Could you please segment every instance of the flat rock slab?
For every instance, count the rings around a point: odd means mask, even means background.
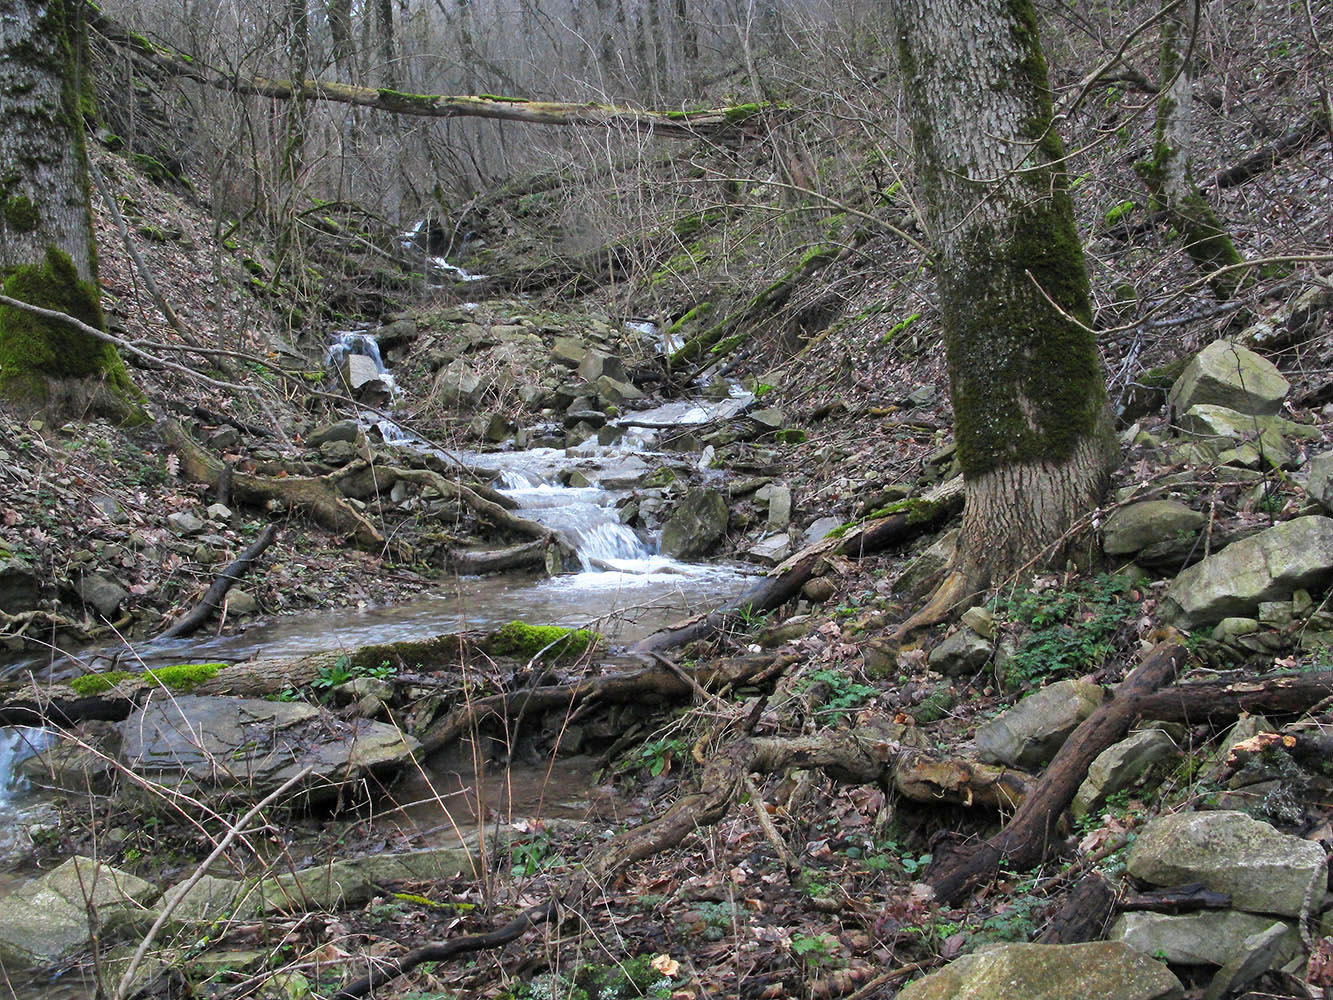
[[[420,744],[393,726],[364,719],[342,720],[313,705],[227,697],[177,696],[156,698],[120,724],[123,763],[134,772],[160,781],[183,783],[208,796],[227,798],[240,795],[256,801],[309,766],[313,771],[291,795],[307,804],[336,797],[348,787],[372,775],[394,772],[410,760]]]
[[[1119,942],[1095,942],[1069,945],[1008,944],[965,955],[939,971],[906,986],[898,995],[901,1000],[1070,1000],[1177,1000],[1184,995],[1182,986],[1166,966]]]
[[[448,879],[461,875],[476,879],[481,868],[477,855],[464,848],[438,848],[420,851],[378,855],[340,861],[260,879],[244,881],[205,876],[187,889],[184,882],[165,891],[162,906],[172,906],[171,925],[209,924],[225,916],[240,920],[249,920],[262,913],[325,911],[365,904],[388,883]]]
[[[1108,940],[1121,941],[1141,952],[1173,964],[1222,966],[1235,957],[1253,935],[1268,931],[1274,924],[1272,916],[1246,913],[1234,910],[1220,910],[1176,915],[1137,911],[1124,913],[1116,920],[1108,934]],[[1289,933],[1293,950],[1300,945],[1299,935],[1294,927],[1283,925]]]
[[[155,885],[84,856],[75,856],[41,877],[27,883],[0,902],[0,969],[11,970],[45,967],[62,962],[87,946],[94,932],[102,940],[129,928],[147,929],[158,913],[147,905],[159,895]]]
[[[1333,580],[1333,517],[1308,516],[1292,519],[1233,543],[1180,573],[1165,592],[1163,611],[1170,623],[1186,629],[1212,624],[1233,616],[1254,617],[1261,602],[1287,599],[1296,590],[1321,588]]]
[[[1108,519],[1103,530],[1103,549],[1109,555],[1129,555],[1149,546],[1174,538],[1179,533],[1192,533],[1207,522],[1206,516],[1175,500],[1163,499],[1129,504],[1114,512]]]
[[[1319,844],[1279,832],[1273,826],[1236,811],[1184,812],[1161,817],[1148,824],[1131,849],[1127,867],[1131,875],[1157,885],[1168,886],[1199,882],[1212,891],[1230,894],[1233,907],[1247,912],[1299,916],[1313,880],[1324,877],[1324,852]]]

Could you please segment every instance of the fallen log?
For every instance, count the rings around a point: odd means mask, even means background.
[[[953,903],[997,871],[1002,862],[1023,871],[1042,863],[1054,845],[1056,824],[1086,776],[1090,763],[1125,734],[1134,720],[1141,716],[1140,701],[1172,677],[1185,654],[1184,646],[1169,641],[1157,644],[1116,690],[1115,695],[1086,719],[1064,743],[1038,783],[1006,826],[984,843],[952,852],[933,863],[924,876],[942,902]]]
[[[740,618],[776,608],[795,597],[827,556],[840,554],[858,558],[900,544],[939,527],[963,508],[963,477],[958,476],[917,498],[911,498],[885,508],[875,517],[852,527],[838,537],[827,537],[812,543],[774,568],[770,574],[727,606],[668,627],[640,640],[629,651],[636,655],[651,655],[724,631]]]
[[[1233,718],[1243,713],[1299,714],[1333,694],[1333,670],[1321,670],[1297,675],[1180,684],[1154,693],[1138,696],[1136,708],[1141,717],[1158,721],[1173,721],[1193,724],[1221,718]]]
[[[372,88],[319,80],[288,80],[214,70],[201,61],[136,34],[94,8],[89,8],[89,26],[108,40],[170,74],[233,93],[304,102],[323,101],[380,110],[399,115],[440,118],[477,117],[507,121],[595,128],[617,128],[677,139],[740,137],[761,133],[763,123],[773,117],[784,118],[791,112],[784,106],[765,102],[691,111],[658,111],[592,102],[554,102],[495,95],[441,95],[405,93],[385,88]]]
[[[188,636],[196,632],[219,606],[230,588],[247,574],[258,558],[276,538],[277,528],[270,524],[261,533],[258,539],[250,546],[220,574],[193,609],[157,636],[157,639],[168,639]]]

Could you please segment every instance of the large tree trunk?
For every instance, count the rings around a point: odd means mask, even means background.
[[[83,5],[72,0],[11,0],[0,14],[0,219],[0,277],[5,295],[69,314],[98,329],[105,328],[96,283],[96,261],[82,123]],[[55,416],[90,407],[123,421],[141,416],[137,395],[112,345],[14,308],[0,308],[0,394],[25,414],[47,409]]]
[[[1051,98],[1031,2],[908,0],[896,5],[898,48],[918,159],[918,175],[936,260],[959,457],[968,488],[957,563],[921,620],[935,619],[961,599],[1038,560],[1056,557],[1071,527],[1100,497],[1116,455],[1102,372],[1091,327],[1088,280],[1062,165],[1064,149],[1053,128]]]

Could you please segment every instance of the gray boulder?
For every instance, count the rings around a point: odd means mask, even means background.
[[[1306,516],[1287,521],[1234,543],[1180,573],[1166,591],[1163,600],[1164,617],[1173,624],[1186,629],[1211,624],[1232,616],[1254,617],[1261,602],[1287,598],[1297,589],[1316,589],[1333,581],[1333,519],[1320,516]]]
[[[1075,817],[1081,817],[1102,804],[1108,796],[1130,785],[1152,765],[1173,755],[1176,751],[1175,742],[1161,729],[1147,729],[1133,734],[1099,754],[1089,767],[1087,774],[1072,803],[1072,811]]]
[[[781,484],[773,484],[768,488],[770,492],[767,497],[768,531],[784,531],[788,528],[791,519],[792,495],[789,487]]]
[[[357,354],[348,354],[339,365],[340,378],[346,388],[354,398],[372,405],[376,405],[387,402],[391,396],[391,382],[380,370],[373,359],[365,355]]]
[[[1175,915],[1138,911],[1125,912],[1113,924],[1108,934],[1108,940],[1121,941],[1147,955],[1151,955],[1172,964],[1222,966],[1241,948],[1246,939],[1271,927],[1274,922],[1271,916],[1227,909]],[[1299,936],[1294,927],[1287,927],[1295,943],[1299,945]]]
[[[644,393],[633,385],[625,381],[614,378],[608,375],[601,375],[594,382],[598,395],[604,403],[620,406],[626,402],[644,398]]]
[[[694,559],[703,557],[713,550],[726,533],[729,517],[725,499],[719,491],[709,488],[695,488],[687,492],[663,527],[660,547],[664,554],[682,559]]]
[[[790,538],[785,532],[779,532],[765,537],[746,550],[745,555],[749,560],[769,566],[776,566],[792,554],[792,546]]]
[[[433,383],[432,395],[451,405],[458,406],[475,406],[481,399],[485,391],[485,386],[481,378],[463,360],[457,359],[439,370]]]
[[[1174,500],[1162,499],[1129,504],[1115,511],[1108,519],[1103,530],[1103,548],[1107,555],[1129,555],[1147,547],[1174,538],[1181,532],[1192,533],[1208,521],[1204,515]]]
[[[1131,875],[1157,885],[1177,885],[1196,881],[1213,891],[1230,894],[1233,907],[1250,912],[1297,916],[1314,879],[1324,877],[1324,850],[1316,843],[1283,833],[1241,812],[1215,811],[1162,816],[1148,824],[1131,849],[1127,867]]]
[[[1119,942],[1094,942],[1070,945],[1006,944],[964,955],[942,969],[904,987],[897,997],[903,1000],[1076,1000],[1180,1000],[1184,988],[1166,966]]]
[[[1033,769],[1048,763],[1077,726],[1102,704],[1106,694],[1099,685],[1083,680],[1064,680],[1038,690],[981,727],[976,734],[977,754],[983,761]]]
[[[968,676],[977,672],[991,657],[993,651],[992,643],[969,627],[964,626],[959,628],[931,651],[928,660],[931,669],[950,677]]]
[[[206,522],[191,511],[180,511],[167,515],[168,526],[176,534],[183,537],[187,537],[199,534],[206,530],[208,526]]]
[[[1307,465],[1307,476],[1306,487],[1309,494],[1327,511],[1333,514],[1333,451],[1327,451],[1312,458]]]
[[[75,588],[81,600],[87,605],[95,609],[98,615],[106,619],[112,619],[129,595],[127,591],[112,579],[102,574],[90,573],[79,576],[75,584]]]
[[[169,699],[156,699],[131,714],[119,727],[122,739],[121,760],[135,773],[182,786],[214,799],[259,799],[308,767],[312,770],[291,792],[291,801],[307,804],[336,798],[344,790],[371,776],[395,772],[410,760],[420,744],[392,726],[363,719],[341,720],[312,705],[227,697],[177,695]]]
[[[1232,464],[1246,464],[1246,448],[1255,450],[1255,458],[1274,468],[1291,467],[1295,452],[1290,440],[1320,440],[1321,434],[1317,428],[1269,415],[1250,415],[1218,405],[1205,404],[1192,407],[1177,419],[1184,432],[1206,440],[1214,440],[1221,444],[1247,442],[1251,443],[1219,453],[1219,459]]]
[[[1280,967],[1294,956],[1295,950],[1291,945],[1291,929],[1281,922],[1277,922],[1245,939],[1229,958],[1210,983],[1204,995],[1204,1000],[1223,1000],[1227,997],[1239,994],[1262,975],[1271,969]]]
[[[579,375],[587,382],[594,383],[604,375],[621,382],[627,381],[627,377],[624,367],[619,358],[598,350],[587,350],[580,362],[578,368]]]
[[[1289,390],[1289,384],[1273,364],[1242,345],[1226,341],[1216,341],[1208,346],[1191,360],[1168,394],[1168,401],[1174,413],[1181,414],[1200,404],[1214,404],[1249,414],[1277,414]]]
[[[41,596],[41,583],[37,574],[22,560],[12,556],[8,558],[0,558],[0,610],[10,614],[18,614],[22,612],[35,609]]]
[[[306,438],[306,446],[317,449],[327,441],[339,441],[356,442],[360,430],[355,420],[347,419],[324,425],[312,431]]]
[[[147,905],[158,896],[156,887],[142,879],[83,856],[75,856],[46,874],[23,885],[0,903],[0,969],[13,970],[44,967],[65,961],[88,945],[94,934],[102,942],[130,928],[147,928],[157,916]]]

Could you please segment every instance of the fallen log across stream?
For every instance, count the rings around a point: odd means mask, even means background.
[[[841,555],[859,558],[905,542],[934,530],[961,511],[963,502],[963,480],[959,475],[918,498],[911,498],[892,505],[878,517],[858,524],[838,536],[824,538],[809,545],[773,569],[770,574],[728,606],[671,626],[642,639],[631,648],[632,653],[645,656],[664,651],[723,632],[738,619],[776,608],[795,597],[828,556]]]

